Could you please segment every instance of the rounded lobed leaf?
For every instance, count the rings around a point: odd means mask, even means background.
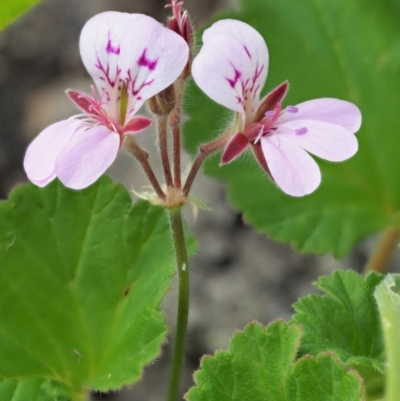
[[[79,393],[75,393],[70,389],[65,386],[50,380],[42,378],[33,377],[17,380],[19,379],[0,380],[0,400],[5,401],[82,401],[86,399],[85,392]]]
[[[382,393],[384,366],[384,345],[378,310],[374,297],[375,289],[385,277],[376,273],[371,273],[365,278],[350,270],[345,272],[336,270],[331,277],[321,277],[314,285],[323,291],[325,295],[312,295],[300,299],[294,306],[296,312],[293,318],[294,324],[302,326],[305,332],[300,350],[301,355],[309,354],[316,355],[322,352],[332,351],[345,363],[358,371],[364,377],[367,393]]]
[[[40,376],[60,382],[75,389],[87,387],[104,391],[131,384],[140,378],[143,367],[158,356],[167,331],[163,314],[159,308],[160,302],[169,287],[170,278],[174,275],[172,245],[164,210],[142,201],[132,206],[129,194],[122,186],[111,183],[110,179],[104,177],[84,191],[77,192],[63,187],[57,180],[42,189],[32,185],[24,185],[12,191],[9,202],[0,203],[0,324],[0,359],[8,362],[0,364],[0,376],[7,379]]]
[[[357,401],[361,400],[362,385],[361,378],[353,371],[348,372],[343,364],[332,354],[321,354],[316,358],[308,356],[296,361],[296,356],[302,334],[300,326],[289,325],[281,321],[277,321],[265,327],[253,322],[247,326],[243,332],[238,332],[232,337],[228,351],[219,351],[213,356],[207,356],[202,359],[200,370],[195,374],[196,385],[184,397],[189,401],[260,401],[264,400],[287,401],[308,401],[312,400],[331,401],[345,400],[350,401]]]

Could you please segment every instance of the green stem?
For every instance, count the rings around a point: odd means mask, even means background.
[[[168,393],[167,401],[177,401],[179,393],[179,387],[184,357],[186,335],[189,309],[189,275],[188,260],[182,220],[180,209],[169,210],[169,217],[171,230],[172,234],[176,259],[178,275],[179,287],[178,312],[176,330],[176,334],[172,362],[172,369]]]
[[[388,264],[394,252],[398,246],[400,241],[400,230],[393,228],[387,228],[384,232],[377,247],[376,248],[373,253],[364,269],[364,272],[367,273],[371,271],[376,271],[380,273],[386,273]]]
[[[400,369],[400,275],[388,275],[377,287],[375,291],[375,296],[380,314],[385,341],[387,368],[385,374],[385,401],[396,401],[399,399],[400,389],[399,375]]]

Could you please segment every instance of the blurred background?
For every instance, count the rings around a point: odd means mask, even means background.
[[[187,355],[182,387],[187,390],[192,384],[192,374],[198,367],[201,356],[226,347],[234,330],[241,329],[250,321],[257,320],[264,324],[278,318],[289,319],[292,312],[291,305],[298,297],[315,291],[311,285],[316,278],[337,268],[352,268],[361,270],[376,240],[371,239],[360,245],[344,261],[337,261],[329,256],[320,257],[301,255],[286,245],[278,244],[258,234],[242,220],[240,212],[233,210],[227,202],[223,184],[213,179],[200,175],[193,191],[207,203],[210,211],[200,210],[197,220],[188,209],[187,214],[190,229],[199,239],[199,253],[193,258],[191,282],[192,286]],[[52,123],[75,114],[76,110],[63,91],[68,88],[90,92],[91,81],[82,64],[78,49],[78,39],[81,28],[90,17],[102,11],[113,10],[147,14],[164,22],[168,11],[164,9],[165,1],[159,0],[48,0],[0,34],[0,199],[5,199],[13,186],[27,181],[21,165],[27,144],[44,128]],[[143,380],[131,389],[125,389],[113,394],[94,394],[93,399],[152,401],[162,399],[166,388],[170,349],[167,343],[158,361],[145,370]],[[146,183],[139,167],[128,154],[122,154],[109,173],[115,180],[139,191]],[[198,28],[219,10],[238,7],[237,0],[186,0],[185,4]],[[163,304],[173,337],[176,303],[175,283]],[[155,150],[152,133],[147,132],[140,137],[144,147]],[[190,164],[187,156],[184,163]]]

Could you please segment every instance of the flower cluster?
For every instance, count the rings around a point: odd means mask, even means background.
[[[260,101],[260,93],[266,80],[269,60],[267,46],[259,33],[247,24],[236,20],[220,20],[203,33],[203,47],[193,62],[192,75],[198,86],[213,100],[236,113],[232,137],[223,151],[221,163],[229,163],[250,146],[259,164],[276,184],[286,193],[293,196],[302,196],[313,192],[321,182],[321,174],[318,166],[308,152],[327,160],[336,162],[346,160],[355,154],[358,148],[358,143],[354,133],[359,130],[361,123],[361,113],[355,105],[346,101],[329,98],[316,99],[282,109],[282,101],[288,91],[288,83],[283,83]]]
[[[309,153],[332,162],[344,161],[357,153],[358,143],[355,134],[361,126],[361,114],[356,106],[344,100],[329,98],[316,99],[283,108],[282,102],[288,90],[288,83],[284,82],[260,101],[260,95],[267,77],[269,57],[267,47],[261,35],[247,24],[234,20],[221,20],[205,31],[201,50],[191,64],[192,28],[187,13],[181,11],[182,2],[172,1],[173,14],[166,28],[151,18],[143,15],[108,12],[96,16],[87,22],[81,34],[80,49],[83,62],[94,81],[98,92],[92,86],[92,96],[71,90],[66,92],[83,113],[48,127],[33,141],[26,153],[24,166],[30,180],[42,187],[57,177],[67,186],[74,189],[81,189],[93,183],[113,163],[127,136],[140,132],[152,124],[152,119],[135,115],[146,100],[153,99],[153,104],[157,105],[155,95],[173,90],[172,84],[189,68],[197,85],[214,101],[235,112],[229,138],[213,150],[222,150],[221,164],[232,162],[249,147],[260,165],[272,180],[286,193],[293,196],[302,196],[313,192],[322,181],[319,167]],[[191,181],[202,161],[200,158],[189,177],[184,194],[190,189]],[[174,143],[179,144],[179,132],[174,130]],[[168,156],[165,149],[163,162],[168,170]],[[172,105],[167,114],[176,106]]]
[[[187,63],[189,53],[187,44],[181,36],[165,27],[150,17],[139,14],[128,14],[116,12],[105,12],[90,19],[83,28],[80,39],[80,51],[84,65],[96,84],[99,95],[92,88],[92,96],[71,90],[66,91],[72,101],[84,112],[70,119],[53,124],[40,133],[28,148],[24,162],[25,169],[30,180],[39,186],[45,186],[57,176],[66,186],[75,189],[85,188],[98,179],[114,161],[127,136],[142,131],[153,123],[148,117],[135,116],[143,103],[173,83],[178,77]]]

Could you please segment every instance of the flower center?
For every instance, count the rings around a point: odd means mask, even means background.
[[[252,141],[255,145],[264,136],[271,135],[277,133],[294,133],[297,135],[305,135],[308,131],[307,127],[303,127],[296,129],[292,129],[288,127],[279,127],[276,123],[281,115],[286,112],[289,113],[296,113],[300,110],[295,106],[288,106],[283,111],[281,108],[281,103],[277,103],[274,109],[270,110],[265,113],[265,117],[258,123],[250,124],[246,129],[244,134],[248,139],[251,143]]]

